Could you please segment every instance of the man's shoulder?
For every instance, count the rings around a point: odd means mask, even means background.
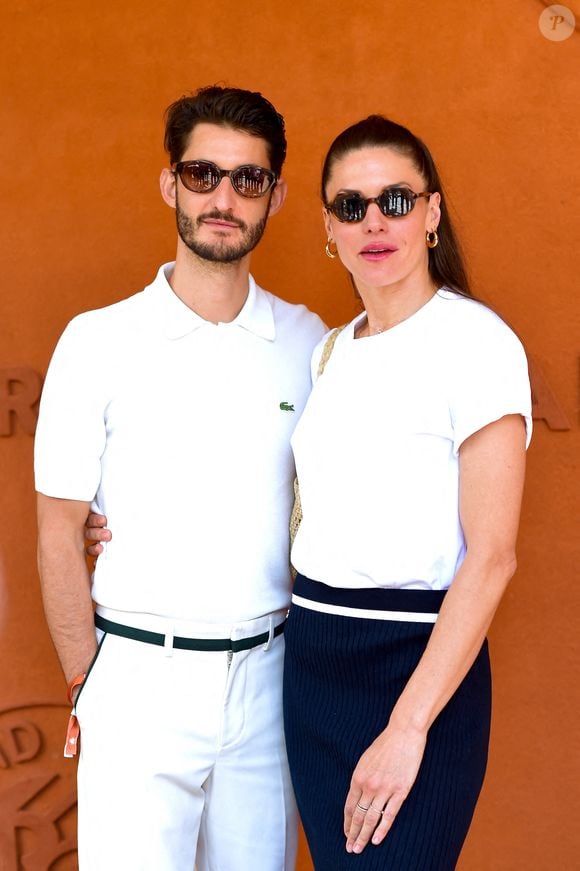
[[[147,306],[147,297],[146,290],[142,290],[132,295],[105,306],[79,313],[71,320],[71,324],[77,324],[81,327],[87,327],[120,323],[139,315]]]
[[[136,346],[141,343],[140,336],[146,332],[146,324],[152,320],[146,313],[149,307],[146,291],[141,291],[136,294],[104,307],[85,311],[75,316],[68,322],[59,339],[53,357],[66,362],[67,365],[75,365],[75,361],[90,358],[109,361],[113,367],[127,358],[127,348]]]
[[[85,311],[75,316],[67,325],[61,339],[73,344],[77,342],[96,342],[104,349],[111,349],[115,342],[116,337],[121,337],[125,342],[132,333],[138,334],[150,319],[148,312],[150,307],[147,292],[142,290],[128,297],[103,307]]]
[[[325,324],[317,314],[308,309],[306,305],[299,303],[292,303],[260,287],[256,288],[269,300],[277,328],[286,324],[310,330],[320,337],[327,331]]]

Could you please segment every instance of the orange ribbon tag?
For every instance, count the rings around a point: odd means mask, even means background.
[[[66,739],[64,749],[64,758],[72,758],[77,756],[80,733],[80,726],[73,708],[70,715],[66,735]]]

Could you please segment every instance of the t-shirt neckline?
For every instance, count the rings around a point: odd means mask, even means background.
[[[395,335],[402,331],[402,328],[406,328],[416,323],[418,319],[428,313],[433,306],[435,299],[439,297],[440,292],[450,290],[443,286],[437,289],[434,293],[420,308],[403,320],[382,332],[374,334],[370,336],[366,336],[361,339],[355,338],[355,331],[359,323],[366,315],[365,309],[351,321],[348,331],[348,339],[353,344],[364,344],[366,340],[371,340],[384,339],[384,337],[391,335]]]

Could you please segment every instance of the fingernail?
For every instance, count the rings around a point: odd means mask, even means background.
[[[362,846],[358,844],[357,843],[354,847],[353,852],[357,854],[360,854],[362,851]]]

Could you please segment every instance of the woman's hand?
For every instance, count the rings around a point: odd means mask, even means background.
[[[345,806],[344,819],[344,829],[347,840],[346,852],[361,853],[371,838],[374,845],[382,842],[415,781],[424,752],[427,733],[417,730],[404,730],[390,723],[364,753],[355,768]]]
[[[101,543],[110,541],[112,537],[112,532],[107,528],[107,520],[106,516],[93,513],[89,514],[85,524],[85,540],[97,543],[86,545],[86,553],[91,556],[98,557],[103,551],[103,547]]]
[[[489,424],[467,438],[460,448],[460,517],[468,552],[448,591],[424,654],[396,704],[387,727],[363,754],[354,771],[345,807],[345,832],[348,852],[360,853],[371,838],[375,845],[383,840],[416,778],[423,755],[428,729],[456,690],[474,662],[505,588],[515,569],[515,548],[525,468],[525,428],[521,415],[511,414]]]

